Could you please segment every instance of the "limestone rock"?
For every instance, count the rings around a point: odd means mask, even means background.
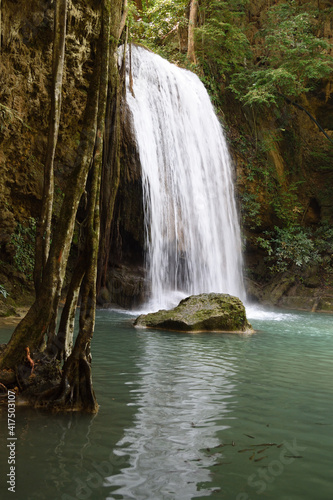
[[[116,304],[126,309],[137,307],[147,299],[146,294],[146,290],[148,286],[147,280],[144,275],[144,268],[134,265],[132,266],[123,264],[109,269],[107,273],[106,287],[101,289],[97,299],[97,305],[104,307],[111,307]]]
[[[161,310],[157,312],[139,316],[134,322],[134,326],[142,328],[153,328],[180,331],[196,332],[205,331],[240,332],[253,333],[252,327],[246,317],[245,307],[239,298],[226,294],[210,293],[191,296],[183,300],[174,308],[170,310]]]

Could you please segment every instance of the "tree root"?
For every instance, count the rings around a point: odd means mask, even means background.
[[[59,385],[41,393],[35,398],[34,405],[36,408],[41,407],[51,409],[54,411],[81,411],[95,414],[98,410],[98,406],[92,385],[91,372],[91,367],[84,355],[78,359],[69,358],[64,366],[62,379]]]

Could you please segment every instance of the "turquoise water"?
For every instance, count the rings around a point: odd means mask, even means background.
[[[51,500],[89,499],[182,500],[206,497],[231,500],[253,500],[260,498],[274,500],[332,500],[333,400],[332,378],[333,372],[333,316],[307,313],[264,312],[253,309],[247,314],[257,331],[253,336],[218,334],[184,334],[135,330],[128,315],[110,311],[98,311],[93,347],[93,378],[100,409],[96,416],[76,415],[53,415],[25,408],[17,408],[16,423],[16,494],[8,492],[6,484],[8,469],[7,428],[6,413],[0,414],[0,497],[30,500],[46,499]],[[0,343],[8,339],[10,330],[1,330]]]

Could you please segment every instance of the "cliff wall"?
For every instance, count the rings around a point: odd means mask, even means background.
[[[286,272],[271,271],[267,253],[260,243],[276,226],[283,226],[283,218],[293,214],[298,223],[312,231],[323,225],[333,226],[333,146],[305,112],[285,101],[280,107],[255,109],[244,107],[221,81],[220,98],[224,122],[235,165],[235,177],[244,238],[245,270],[249,296],[262,302],[284,306],[320,310],[333,310],[333,252],[326,252],[324,262],[309,261],[304,267],[291,266]],[[52,0],[8,0],[2,4],[0,76],[0,284],[9,295],[0,294],[0,313],[5,313],[33,293],[31,283],[35,223],[40,211],[50,103],[53,14]],[[126,307],[139,304],[147,294],[148,286],[144,279],[143,205],[138,157],[128,118],[124,110],[123,119],[121,165],[121,180],[116,202],[112,230],[108,285],[100,292],[100,304],[114,301]],[[69,0],[69,5],[62,115],[55,163],[56,173],[56,193],[55,218],[62,198],[62,189],[73,164],[75,148],[78,141],[87,94],[87,77],[92,68],[91,59],[98,30],[98,22],[91,7],[95,1]],[[329,137],[333,138],[333,79],[328,79],[319,83],[315,90],[297,100],[321,125]],[[249,1],[247,13],[248,36],[259,58],[263,49],[255,37],[272,2],[268,0]],[[321,18],[320,29],[327,38],[333,40],[333,16]],[[331,4],[326,0],[307,2],[324,12]]]
[[[50,107],[52,46],[53,38],[53,2],[49,0],[8,0],[1,5],[0,100],[0,284],[5,293],[0,293],[0,314],[12,312],[13,305],[29,302],[33,292],[31,277],[33,265],[35,223],[40,213],[43,184],[43,166],[45,158]],[[92,8],[93,0],[85,2],[68,0],[68,20],[62,110],[59,137],[55,161],[56,182],[55,195],[55,218],[59,210],[63,188],[74,161],[74,156],[79,137],[86,100],[88,84],[87,76],[92,69],[91,57],[98,32],[98,19]]]

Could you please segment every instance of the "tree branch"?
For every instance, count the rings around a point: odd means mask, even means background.
[[[279,92],[277,92],[278,94],[279,95],[285,99],[287,103],[291,104],[297,108],[305,112],[309,117],[317,126],[319,129],[332,144],[333,144],[333,141],[328,135],[315,118],[302,106],[289,98],[283,94]]]
[[[190,7],[189,23],[188,30],[188,46],[187,57],[192,63],[196,64],[195,48],[194,31],[197,23],[198,7],[198,1],[196,0],[191,0]]]
[[[52,86],[51,109],[49,124],[49,131],[47,149],[44,170],[44,182],[42,208],[40,220],[37,225],[35,266],[34,273],[34,281],[36,292],[41,284],[43,271],[45,268],[49,253],[51,237],[51,223],[53,210],[54,188],[54,159],[58,136],[61,110],[63,73],[65,53],[66,26],[67,14],[67,0],[60,0],[54,3],[54,29],[53,50],[52,73]]]
[[[118,34],[118,38],[120,38],[126,23],[128,12],[128,0],[124,0],[122,17],[121,17],[119,30]]]

